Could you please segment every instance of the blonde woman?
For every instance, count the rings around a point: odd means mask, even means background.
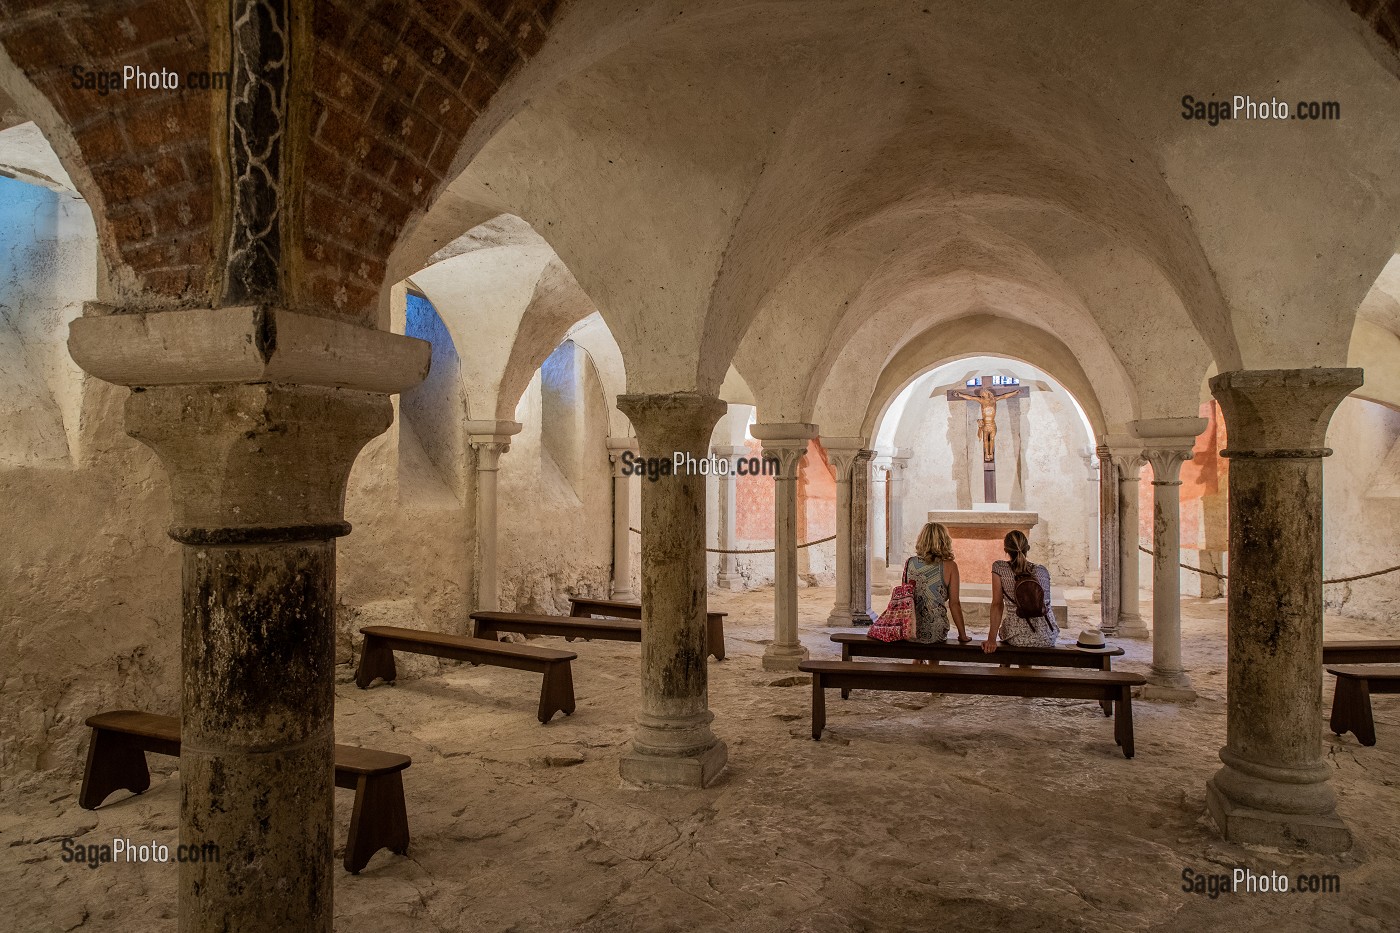
[[[936,643],[946,640],[950,628],[949,614],[957,627],[960,643],[968,643],[973,639],[967,634],[959,596],[959,571],[954,559],[951,537],[943,524],[931,522],[923,527],[916,544],[916,555],[907,562],[908,581],[914,585],[916,629],[915,642]]]
[[[1055,645],[1059,634],[1051,602],[1051,581],[1046,567],[1032,563],[1027,557],[1030,547],[1026,534],[1014,529],[1004,536],[1005,561],[995,561],[992,566],[992,599],[990,607],[990,630],[982,649],[989,654],[996,651],[999,633],[1002,642],[1015,647],[1050,647]],[[1029,594],[1035,606],[1022,606]],[[1035,614],[1023,615],[1033,610]]]

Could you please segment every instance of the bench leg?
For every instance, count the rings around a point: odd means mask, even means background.
[[[348,873],[358,874],[379,849],[386,848],[397,854],[407,854],[409,842],[409,833],[400,770],[392,773],[373,776],[361,775],[358,780],[343,864]]]
[[[820,673],[812,673],[812,736],[815,741],[819,741],[825,726],[826,717],[824,684]]]
[[[150,787],[150,776],[144,752],[130,744],[124,736],[94,728],[91,733],[84,775],[78,802],[83,809],[94,810],[114,791],[124,789],[138,795]]]
[[[477,620],[475,624],[475,633],[473,637],[495,641],[499,640],[499,633],[494,626],[489,623]]]
[[[1118,699],[1114,726],[1115,740],[1122,750],[1125,758],[1132,759],[1135,754],[1132,716],[1131,697],[1131,689],[1123,686]]]
[[[1111,717],[1113,714],[1113,703],[1109,700],[1101,700],[1100,705],[1105,717]],[[1100,657],[1100,664],[1099,669],[1105,671],[1111,671],[1111,665],[1110,656],[1104,655]]]
[[[561,711],[570,716],[575,709],[575,702],[570,661],[550,664],[545,670],[541,690],[538,714],[539,721],[543,724],[547,724],[556,711]]]
[[[357,686],[365,690],[376,677],[382,678],[387,683],[396,680],[396,670],[393,652],[378,639],[367,635],[363,643],[361,656],[355,679]]]
[[[848,662],[851,660],[850,648],[849,644],[842,643],[842,662]],[[847,700],[851,692],[849,688],[842,687],[840,691],[841,699]]]
[[[722,617],[711,621],[707,620],[707,644],[708,654],[718,661],[724,660],[726,656],[724,640],[723,623]]]
[[[1374,746],[1376,742],[1373,715],[1369,692],[1369,683],[1363,679],[1338,677],[1337,681],[1330,723],[1332,731],[1340,736],[1350,730],[1363,746]]]

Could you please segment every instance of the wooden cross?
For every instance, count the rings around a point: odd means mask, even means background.
[[[978,436],[982,443],[983,455],[984,496],[986,502],[997,502],[995,453],[996,421],[996,407],[998,402],[1017,397],[1029,397],[1029,388],[1016,383],[1009,385],[995,385],[996,378],[989,377],[978,377],[965,389],[947,390],[948,401],[962,400],[979,405]]]

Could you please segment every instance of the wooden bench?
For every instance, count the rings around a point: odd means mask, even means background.
[[[1125,654],[1123,649],[1117,646],[1110,652],[1098,653],[1084,652],[1068,646],[1019,648],[1000,644],[994,654],[988,655],[982,649],[980,640],[965,644],[952,641],[930,644],[903,641],[885,642],[875,639],[864,633],[837,632],[831,635],[831,640],[842,646],[842,661],[848,661],[855,657],[872,657],[988,664],[996,663],[1005,667],[1013,664],[1111,671],[1111,658]],[[1112,703],[1105,699],[1101,704],[1105,717],[1112,714]],[[843,688],[842,699],[849,698],[849,688]]]
[[[387,626],[368,626],[361,629],[364,641],[355,683],[364,690],[378,677],[390,683],[397,678],[393,652],[401,651],[472,663],[543,673],[537,716],[541,723],[547,723],[558,710],[570,716],[576,707],[570,662],[577,658],[575,652],[450,634]]]
[[[1400,665],[1363,665],[1330,665],[1325,669],[1337,678],[1330,720],[1331,730],[1338,735],[1351,731],[1363,746],[1374,746],[1376,741],[1370,697],[1372,693],[1389,694],[1400,693]]]
[[[641,621],[642,606],[638,603],[580,597],[570,597],[571,607],[571,617],[608,617]],[[724,625],[725,612],[706,612],[707,653],[718,661],[725,660]]]
[[[1371,641],[1341,641],[1323,642],[1323,663],[1344,665],[1357,664],[1400,664],[1400,640],[1375,640]]]
[[[376,851],[384,847],[399,855],[408,853],[409,837],[401,774],[412,762],[406,755],[366,748],[336,744],[335,749],[335,787],[356,790],[343,864],[348,872],[359,874]],[[181,741],[179,718],[131,710],[118,710],[96,714],[85,721],[92,731],[79,801],[81,808],[95,810],[115,790],[125,789],[139,795],[151,786],[145,753],[179,757]]]
[[[819,740],[825,727],[825,690],[829,688],[864,689],[909,692],[938,692],[981,695],[1086,699],[1116,704],[1115,739],[1128,759],[1134,755],[1131,697],[1131,687],[1144,685],[1146,681],[1142,675],[1108,671],[1014,669],[986,666],[930,666],[863,662],[808,660],[800,662],[799,670],[812,674],[812,732],[814,740]]]

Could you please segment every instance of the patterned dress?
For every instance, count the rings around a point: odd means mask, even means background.
[[[1044,612],[1042,617],[1035,619],[1024,619],[1017,615],[1017,607],[1015,597],[1015,575],[1008,561],[998,560],[993,563],[992,570],[999,577],[1003,598],[1003,609],[999,640],[1015,647],[1049,647],[1055,645],[1059,635],[1059,630],[1054,617],[1051,602],[1051,584],[1048,570],[1042,565],[1035,565],[1034,572],[1045,594]]]
[[[914,641],[922,643],[938,643],[946,640],[950,626],[947,606],[948,590],[943,574],[943,563],[940,559],[932,564],[925,564],[917,557],[912,557],[907,564],[908,579],[914,586],[916,633]]]

